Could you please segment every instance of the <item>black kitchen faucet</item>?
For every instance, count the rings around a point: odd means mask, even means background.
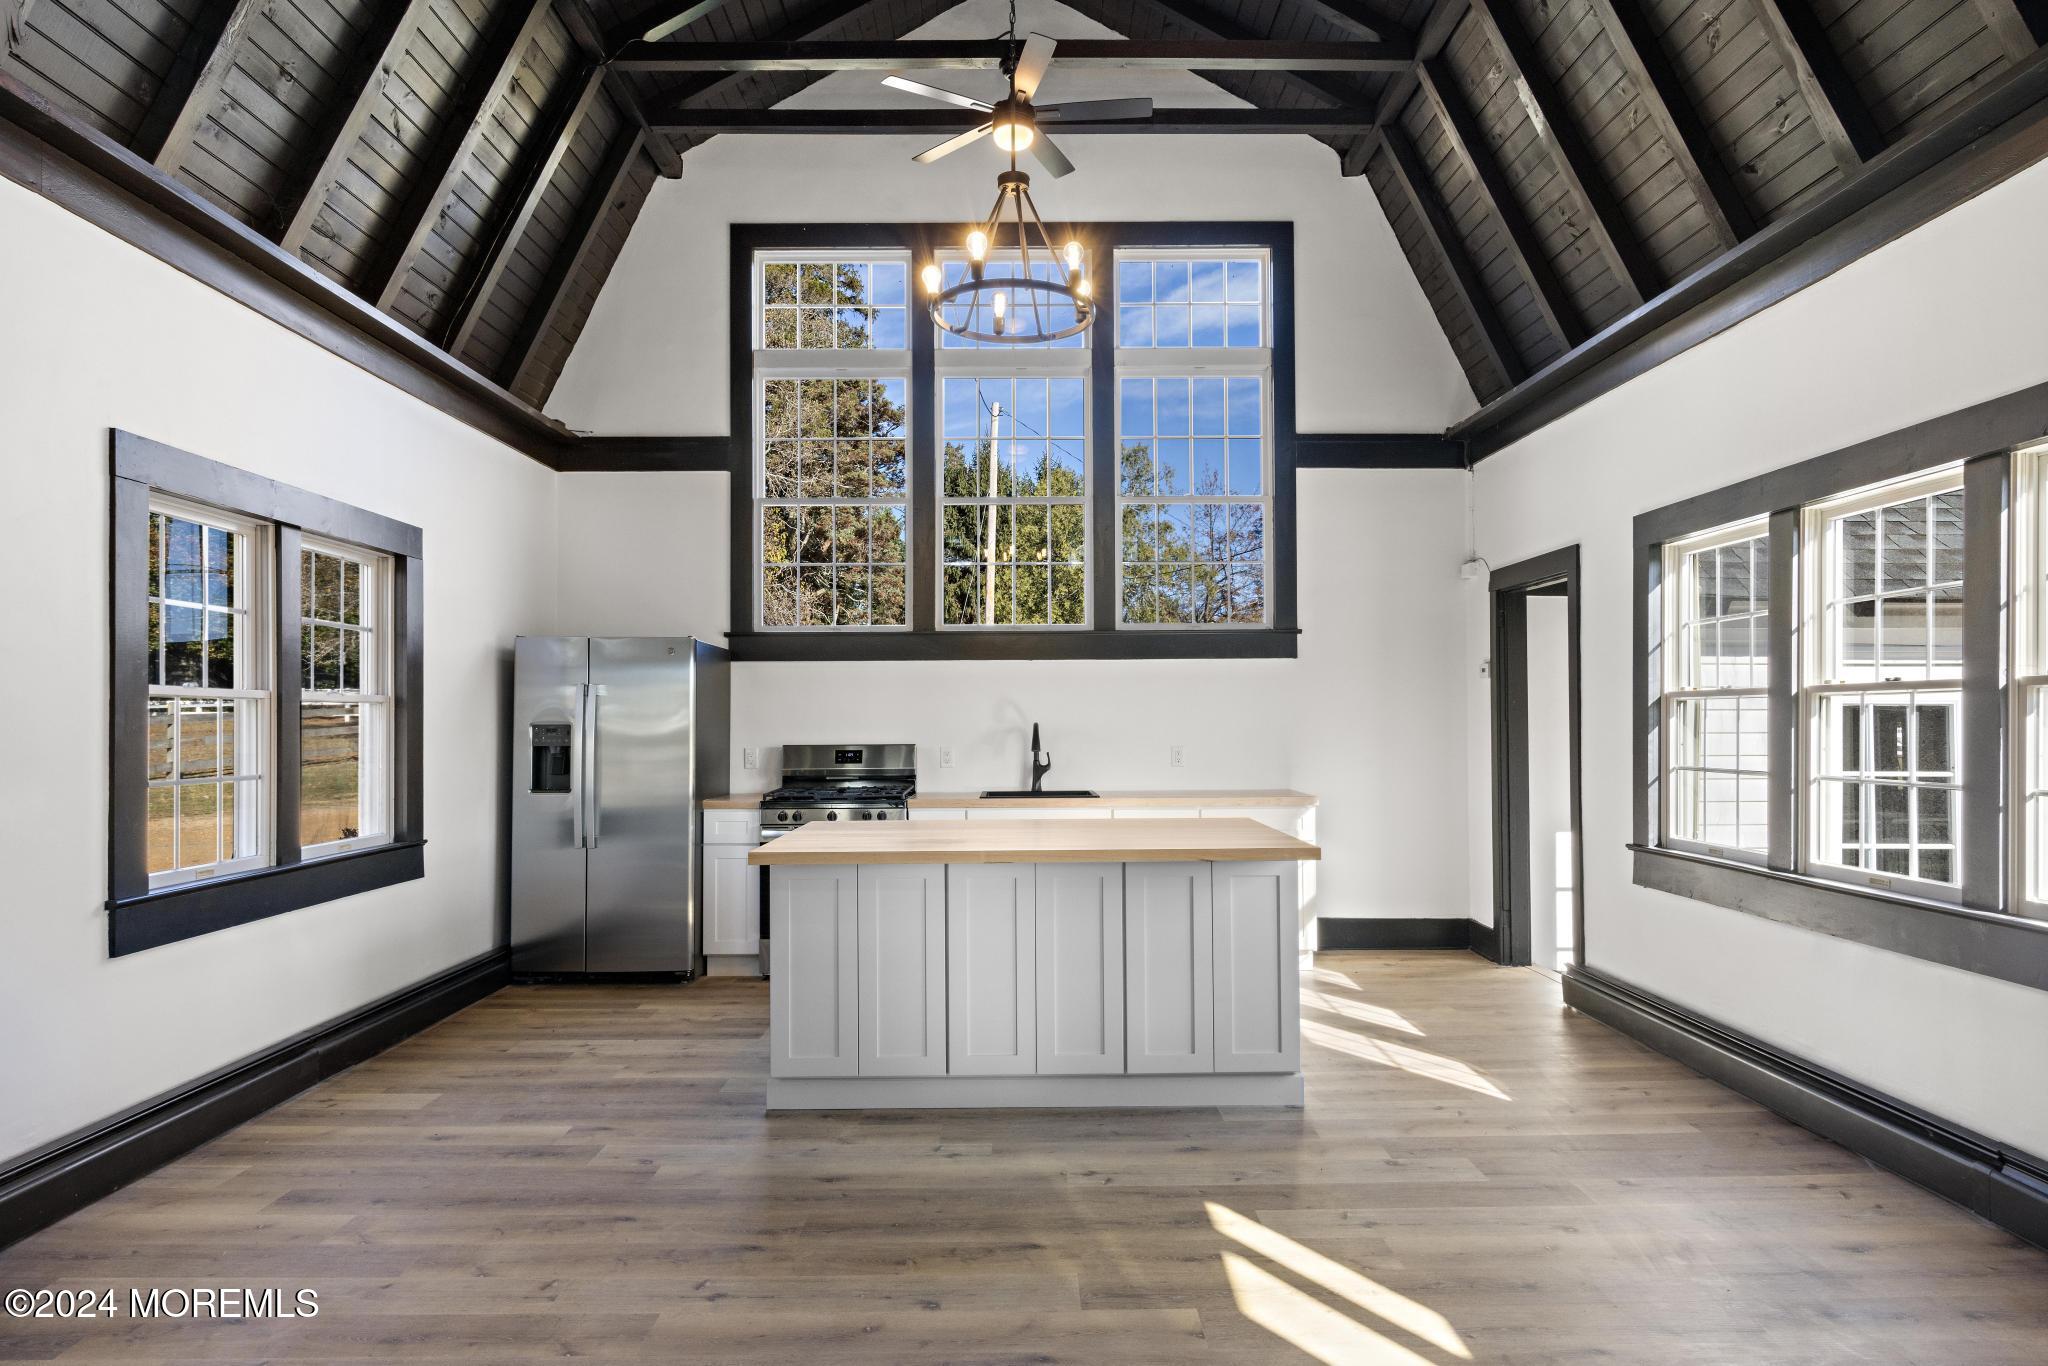
[[[1031,735],[1031,792],[1036,793],[1042,791],[1042,779],[1052,766],[1049,752],[1042,752],[1038,722],[1034,722]]]

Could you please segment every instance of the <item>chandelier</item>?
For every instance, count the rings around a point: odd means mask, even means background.
[[[998,143],[1010,152],[1011,168],[997,176],[997,199],[984,221],[966,234],[967,276],[948,288],[939,262],[927,262],[920,271],[934,324],[947,333],[976,342],[1027,345],[1056,341],[1083,332],[1093,319],[1092,285],[1084,270],[1081,246],[1072,238],[1057,250],[1030,194],[1030,176],[1016,168],[1016,154],[1033,140],[1029,122],[997,127]],[[1008,275],[989,274],[989,251],[1007,236],[1006,221],[1013,229],[1016,251],[999,269],[1015,269]],[[1049,275],[1042,279],[1034,268],[1035,261],[1050,263]]]

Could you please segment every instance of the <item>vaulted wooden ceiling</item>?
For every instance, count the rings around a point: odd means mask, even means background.
[[[7,22],[5,72],[202,196],[213,206],[536,408],[544,403],[656,177],[681,174],[688,149],[821,78],[817,69],[661,71],[661,56],[738,43],[894,41],[951,8],[956,0],[0,0]],[[1490,401],[1789,216],[1854,184],[1873,158],[1935,125],[1964,119],[1998,87],[2040,79],[2048,0],[1066,0],[1076,10],[1133,41],[1386,45],[1403,59],[1366,70],[1204,69],[1210,80],[1259,109],[1314,120],[1337,173],[1367,175],[1476,395]]]

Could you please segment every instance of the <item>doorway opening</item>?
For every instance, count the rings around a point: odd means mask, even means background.
[[[1584,948],[1583,867],[1580,746],[1580,619],[1578,546],[1572,546],[1494,571],[1491,576],[1492,658],[1495,961],[1560,974],[1583,959]]]

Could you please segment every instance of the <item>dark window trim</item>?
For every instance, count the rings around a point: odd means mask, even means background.
[[[1634,883],[1987,976],[2048,990],[2048,923],[2007,911],[2005,826],[2007,701],[2005,688],[2003,603],[2012,451],[2048,435],[2048,383],[2018,391],[1640,515],[1634,521],[1633,623]],[[1962,796],[1961,903],[1953,904],[1808,875],[1800,870],[1805,816],[1795,784],[1800,702],[1795,657],[1798,595],[1794,566],[1804,505],[1958,462],[1963,464],[1966,547],[1962,726],[1966,776]],[[1702,531],[1759,517],[1767,519],[1773,542],[1769,735],[1771,772],[1770,851],[1764,867],[1661,846],[1661,681],[1651,647],[1661,612],[1664,546]]]
[[[114,957],[423,876],[423,628],[422,532],[416,527],[241,470],[117,429],[111,435],[109,851],[109,948]],[[152,891],[146,869],[146,803],[148,502],[153,491],[262,519],[277,527],[273,782],[275,862],[261,869]],[[301,862],[297,774],[300,636],[297,546],[304,532],[353,544],[391,556],[394,742],[392,840],[385,844]]]
[[[1271,624],[1263,628],[1216,628],[1175,631],[1115,628],[1115,471],[1114,348],[1093,348],[1090,377],[1094,393],[1090,435],[1091,628],[940,630],[934,618],[938,526],[935,353],[930,327],[910,328],[912,431],[911,565],[912,623],[908,630],[842,631],[755,630],[752,470],[753,427],[752,270],[755,254],[766,251],[908,250],[916,261],[961,238],[969,225],[946,223],[797,225],[734,224],[729,264],[731,649],[736,660],[907,660],[1113,658],[1293,658],[1298,652],[1295,504],[1296,456],[1292,222],[1112,222],[1076,225],[1075,232],[1098,264],[1099,298],[1115,299],[1115,251],[1133,248],[1179,249],[1242,246],[1268,252],[1272,295],[1273,447]]]

